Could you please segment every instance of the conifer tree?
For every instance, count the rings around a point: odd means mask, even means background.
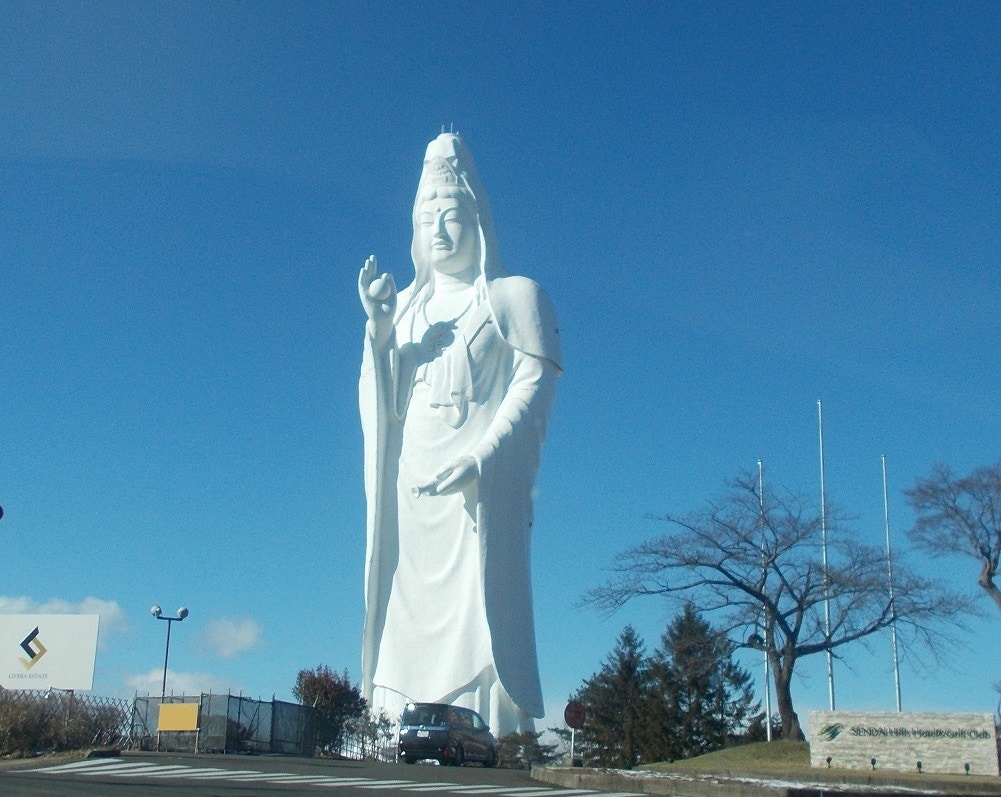
[[[703,618],[691,603],[686,603],[682,611],[669,626],[651,664],[653,688],[661,703],[658,713],[660,728],[661,749],[657,751],[660,758],[688,758],[723,748],[741,736],[761,706],[754,699],[751,674],[733,661],[734,645]]]
[[[645,655],[643,641],[631,626],[626,626],[601,669],[585,682],[576,698],[585,705],[587,716],[585,726],[577,737],[582,756],[589,765],[629,768],[649,761],[644,752],[649,743],[651,728],[650,716],[651,702],[649,661]]]

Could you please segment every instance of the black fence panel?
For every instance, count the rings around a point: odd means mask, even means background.
[[[207,693],[196,696],[171,696],[166,702],[197,702],[200,706],[197,733],[181,732],[156,732],[159,704],[159,698],[136,696],[132,727],[133,746],[148,749],[155,748],[159,741],[159,749],[196,752],[251,753],[263,754],[270,753],[305,756],[313,755],[313,710],[309,707],[275,700],[265,701],[230,694],[224,695]]]
[[[277,701],[272,705],[272,727],[271,736],[273,752],[283,754],[305,756],[312,756],[314,751],[315,725],[315,712],[308,707]]]

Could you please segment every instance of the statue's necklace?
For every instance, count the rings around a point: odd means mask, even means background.
[[[427,325],[427,329],[421,341],[430,349],[432,358],[440,355],[444,349],[452,344],[456,338],[454,332],[458,323],[472,307],[475,300],[475,295],[460,313],[450,320],[431,322],[427,316],[426,303],[421,306],[422,317]]]
[[[473,305],[475,297],[473,297],[462,311],[456,316],[450,320],[446,320],[435,322],[430,321],[427,314],[427,303],[424,303],[421,308],[422,315],[425,322],[429,328],[441,325],[449,327],[454,329],[459,320],[463,318]]]

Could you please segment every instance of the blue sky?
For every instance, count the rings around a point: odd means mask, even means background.
[[[893,546],[915,566],[953,579],[986,614],[947,663],[904,655],[904,709],[993,711],[1000,619],[975,591],[973,562],[927,560],[908,551],[904,532],[913,519],[900,493],[939,460],[962,472],[997,460],[1001,409],[1000,327],[1001,7],[993,3],[389,3],[13,3],[0,30],[0,364],[0,540],[3,552],[0,610],[100,610],[104,616],[94,692],[123,695],[159,689],[165,628],[147,614],[151,603],[192,612],[172,636],[169,689],[211,689],[290,699],[296,671],[322,663],[360,677],[364,511],[357,387],[364,316],[356,295],[357,271],[371,252],[405,284],[410,275],[410,210],[426,142],[453,124],[470,143],[493,205],[505,264],[545,285],[559,312],[566,364],[539,476],[533,556],[540,665],[551,725],[568,695],[597,669],[627,622],[654,646],[676,609],[649,599],[606,619],[577,604],[584,590],[600,582],[615,553],[660,531],[650,514],[691,510],[761,458],[768,480],[819,497],[816,402],[823,399],[827,499],[854,516],[860,539],[883,544],[881,453],[887,456]],[[838,708],[893,710],[889,640],[880,638],[837,663]],[[801,715],[828,705],[823,661],[805,662],[794,692]]]

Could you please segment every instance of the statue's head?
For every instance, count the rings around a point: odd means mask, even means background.
[[[455,275],[471,270],[475,277],[493,278],[505,274],[499,258],[489,204],[479,179],[471,153],[461,138],[456,134],[442,133],[428,145],[414,206],[412,255],[415,266],[415,292],[433,280],[434,272]]]
[[[454,276],[466,275],[472,280],[479,275],[480,232],[477,216],[475,199],[464,187],[451,183],[427,184],[417,200],[417,226],[415,232],[415,244],[423,262],[430,266],[436,273]]]

